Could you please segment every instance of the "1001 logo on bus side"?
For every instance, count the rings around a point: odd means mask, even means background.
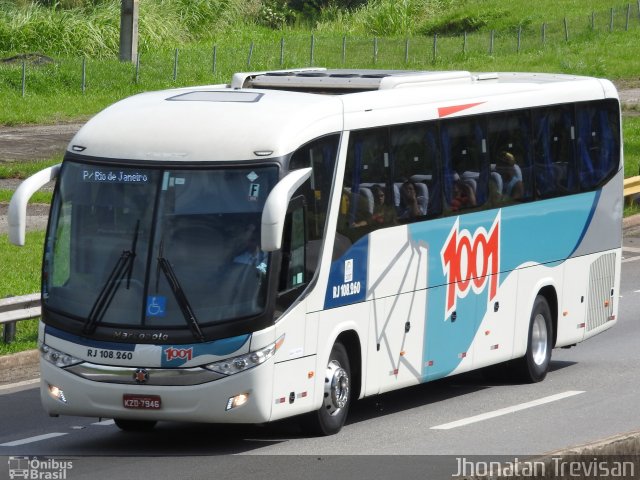
[[[477,294],[481,293],[489,282],[489,301],[493,300],[497,294],[499,266],[500,238],[500,221],[501,215],[499,211],[489,231],[482,227],[477,229],[472,236],[468,229],[459,230],[459,217],[457,218],[441,252],[443,270],[448,282],[446,298],[445,320],[456,310],[457,298],[465,298],[471,288]]]

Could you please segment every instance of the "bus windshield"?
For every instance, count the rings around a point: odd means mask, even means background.
[[[120,328],[189,328],[197,339],[203,339],[200,327],[258,315],[266,308],[267,273],[270,267],[270,255],[260,250],[260,220],[266,197],[278,180],[278,167],[273,165],[240,168],[178,169],[118,167],[66,161],[61,172],[58,189],[53,203],[45,253],[43,284],[43,301],[46,309],[81,323],[85,333],[90,334],[98,326]]]

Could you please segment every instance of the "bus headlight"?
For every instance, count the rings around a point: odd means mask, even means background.
[[[266,362],[269,358],[273,357],[284,341],[284,333],[280,338],[273,343],[263,348],[246,354],[210,364],[204,366],[204,368],[226,375],[232,375],[252,368]]]
[[[45,344],[43,344],[40,348],[41,353],[43,358],[50,363],[60,368],[68,367],[82,362],[82,360],[57,350]]]

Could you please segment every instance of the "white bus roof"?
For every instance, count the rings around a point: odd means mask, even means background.
[[[292,71],[236,73],[231,84],[181,88],[140,94],[114,104],[91,119],[70,142],[69,150],[93,157],[117,160],[157,160],[184,162],[248,160],[285,155],[306,142],[322,135],[346,130],[472,114],[576,101],[618,97],[615,88],[609,81],[587,77],[553,74],[523,73],[491,73],[473,74],[462,71],[439,72],[303,69]]]

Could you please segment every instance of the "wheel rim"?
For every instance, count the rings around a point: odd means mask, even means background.
[[[336,360],[331,360],[328,365],[325,379],[324,396],[324,405],[327,412],[332,416],[340,413],[347,405],[349,399],[350,389],[350,383],[348,374],[340,365]]]
[[[537,314],[533,323],[531,340],[532,356],[534,363],[539,366],[544,364],[547,358],[548,343],[546,321],[542,314]]]

